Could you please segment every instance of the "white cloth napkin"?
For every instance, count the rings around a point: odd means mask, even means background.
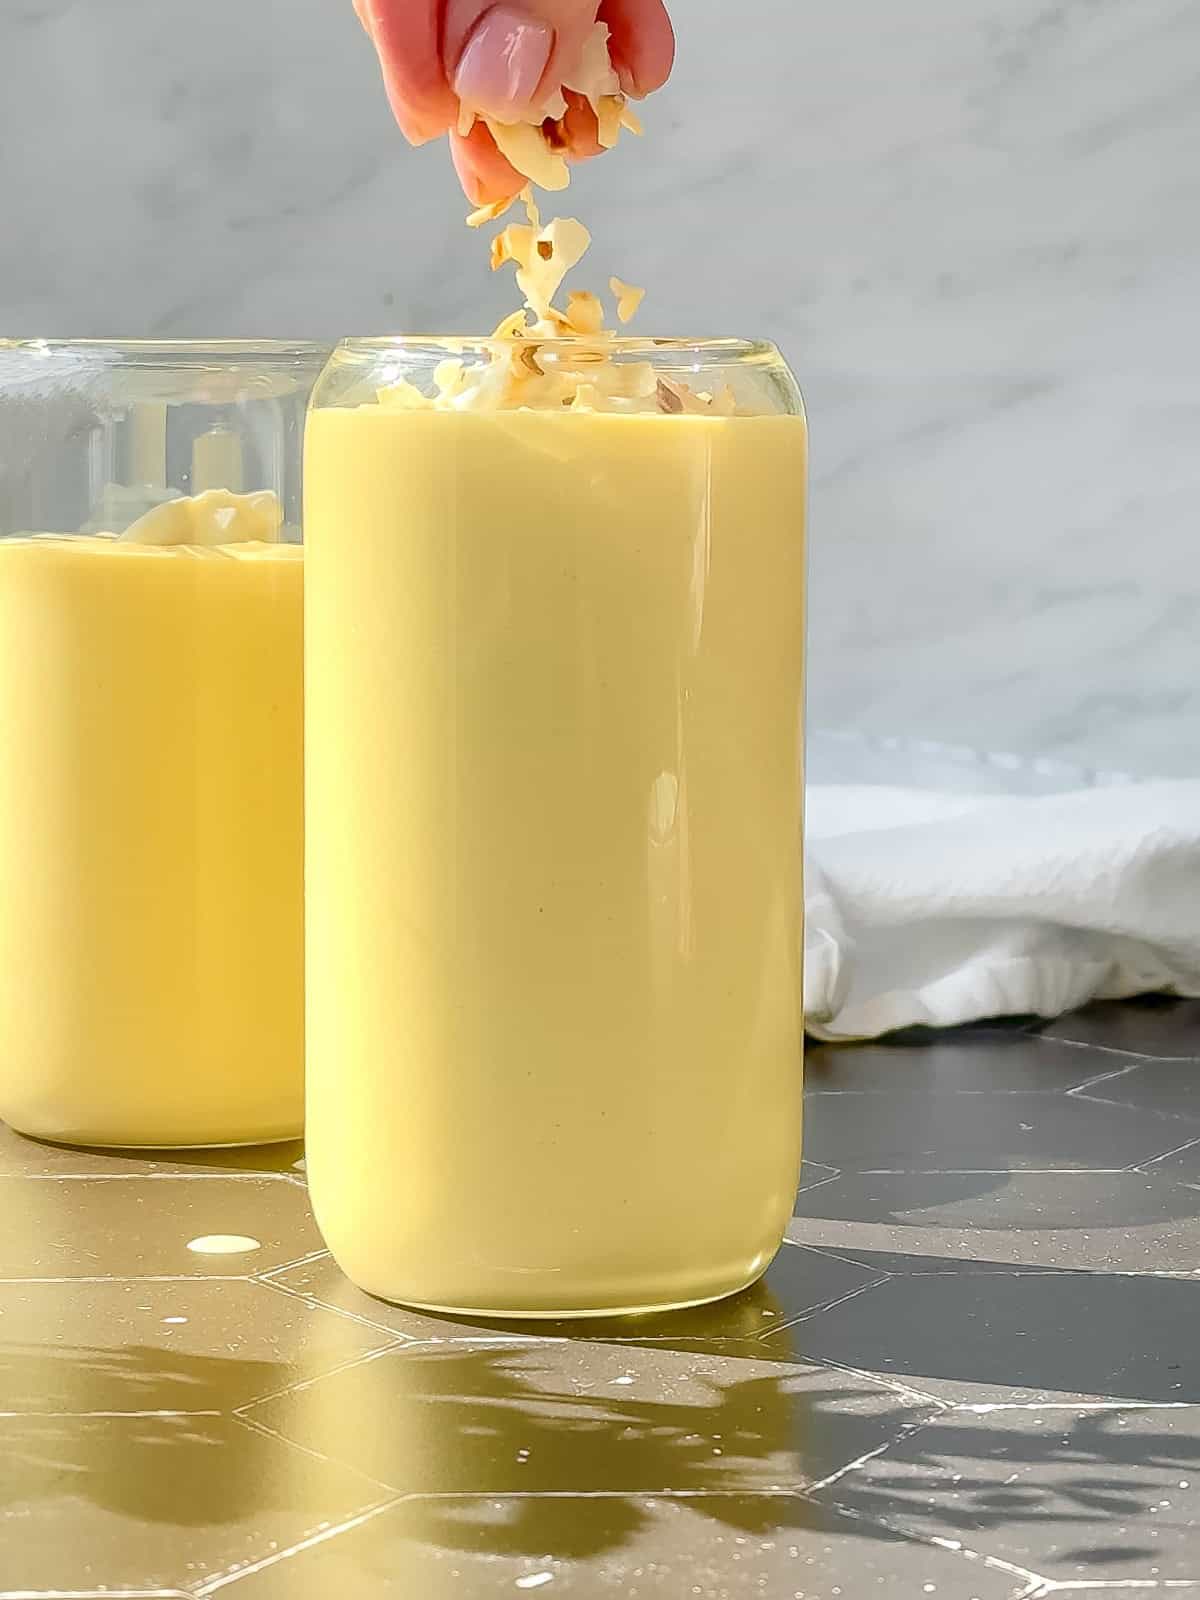
[[[1200,781],[1162,781],[1033,797],[961,795],[872,786],[814,786],[808,790],[805,982],[807,1030],[826,1040],[865,1038],[914,1024],[947,1026],[985,1017],[1022,1014],[1055,1015],[1094,998],[1114,998],[1151,990],[1200,995]]]

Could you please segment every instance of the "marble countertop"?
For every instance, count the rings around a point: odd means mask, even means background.
[[[444,1319],[381,1304],[350,1287],[324,1253],[309,1212],[299,1145],[148,1160],[39,1145],[0,1131],[0,1367],[0,1596],[233,1596],[233,1600],[440,1600],[537,1592],[574,1599],[837,1600],[884,1591],[898,1600],[994,1600],[1200,1588],[1200,1003],[1153,1001],[1094,1008],[1043,1028],[1021,1023],[809,1052],[805,1170],[787,1243],[759,1286],[719,1305],[670,1316],[536,1327]],[[194,1247],[209,1236],[232,1236],[241,1250],[215,1255]]]

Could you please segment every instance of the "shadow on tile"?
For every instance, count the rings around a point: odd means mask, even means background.
[[[1022,1580],[797,1496],[685,1497],[503,1497],[407,1499],[334,1538],[289,1555],[238,1582],[243,1600],[324,1600],[336,1594],[410,1600],[414,1597],[504,1595],[540,1590],[570,1600],[613,1600],[626,1595],[668,1600],[702,1594],[730,1600],[762,1600],[766,1597],[892,1594],[900,1596],[956,1595],[965,1600],[1007,1600],[1025,1586]]]
[[[347,1468],[313,1458],[228,1417],[206,1414],[149,1416],[29,1416],[0,1418],[0,1512],[21,1537],[6,1536],[1,1582],[20,1590],[76,1592],[99,1573],[116,1592],[192,1585],[303,1537],[381,1500],[380,1490]]]
[[[1196,1527],[1200,1514],[1200,1417],[1195,1408],[1087,1410],[1019,1408],[982,1412],[969,1408],[943,1413],[825,1491],[838,1503],[867,1516],[879,1515],[921,1536],[961,1540],[972,1548],[1028,1566],[1060,1582],[1185,1580],[1196,1576]]]
[[[802,1488],[897,1437],[905,1427],[934,1413],[934,1406],[865,1377],[790,1360],[755,1345],[690,1351],[557,1343],[482,1347],[459,1344],[400,1346],[249,1408],[244,1415],[297,1446],[349,1466],[397,1492],[427,1494],[552,1493],[735,1493]]]

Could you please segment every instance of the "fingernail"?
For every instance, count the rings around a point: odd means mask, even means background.
[[[542,21],[516,8],[503,4],[493,7],[480,19],[468,40],[455,72],[454,90],[465,105],[501,120],[515,120],[531,106],[554,47],[554,31]]]

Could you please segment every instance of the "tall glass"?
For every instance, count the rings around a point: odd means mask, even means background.
[[[798,389],[770,344],[620,341],[614,360],[653,365],[664,407],[647,413],[432,408],[388,403],[400,384],[429,395],[440,362],[487,362],[490,341],[370,341],[342,343],[316,389],[308,422],[305,464],[308,1172],[318,1223],[345,1273],[377,1296],[462,1313],[547,1317],[675,1307],[723,1296],[756,1280],[779,1247],[796,1189],[801,1137],[802,749],[806,431]],[[734,415],[692,415],[671,398],[681,386],[729,395]],[[554,342],[537,347],[539,372],[555,360]]]
[[[0,342],[0,1068],[0,1115],[23,1133],[97,1145],[194,1146],[279,1139],[300,1133],[303,1113],[301,441],[306,400],[328,350],[302,344]]]

